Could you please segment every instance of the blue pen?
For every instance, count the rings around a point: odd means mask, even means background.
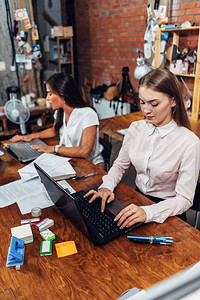
[[[163,237],[149,237],[133,236],[127,236],[127,238],[134,242],[148,243],[153,244],[153,243],[164,244],[170,245],[174,242],[173,241],[170,236],[169,238]]]
[[[172,240],[174,238],[170,237],[165,236],[161,237],[156,237],[158,238],[167,239],[171,239]]]
[[[69,179],[73,179],[73,180],[85,178],[95,175],[99,174],[96,172],[94,173],[89,174],[85,175],[79,176],[74,176],[67,178]]]

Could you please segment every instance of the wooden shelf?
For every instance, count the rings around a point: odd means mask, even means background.
[[[192,27],[188,28],[181,28],[165,29],[157,28],[155,32],[156,35],[155,40],[155,52],[154,67],[158,69],[160,62],[160,48],[161,36],[161,32],[172,32],[173,34],[173,40],[175,40],[179,43],[179,35],[184,33],[185,32],[191,31],[198,30],[198,33],[197,52],[196,71],[194,75],[192,74],[174,74],[177,76],[185,77],[194,78],[193,96],[192,103],[192,108],[191,119],[193,120],[197,120],[199,119],[199,115],[200,95],[200,59],[199,61],[200,55],[200,27]]]
[[[195,78],[195,75],[189,74],[174,74],[177,76],[184,77]]]
[[[74,63],[73,46],[73,37],[54,37],[56,38],[51,38],[48,40],[56,41],[57,45],[57,49],[60,49],[60,45],[63,44],[64,44],[64,47],[69,40],[70,42],[70,60],[63,62],[61,59],[60,51],[58,51],[58,59],[54,60],[49,60],[48,63],[49,66],[49,63],[57,64],[58,66],[58,71],[61,72],[62,72],[62,67],[69,65],[68,66],[72,65],[71,66],[71,69],[69,73],[74,77]]]
[[[175,27],[171,29],[167,29],[161,28],[160,30],[163,32],[173,32],[184,31],[188,31],[199,30],[200,28],[199,26],[191,26],[193,27],[184,28],[180,28],[176,27],[178,28]]]
[[[68,61],[66,62],[60,61],[61,66],[63,64],[72,64],[72,61]],[[50,63],[53,63],[58,64],[58,60],[49,60]]]

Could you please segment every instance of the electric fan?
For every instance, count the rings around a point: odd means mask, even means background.
[[[26,129],[25,124],[28,120],[30,116],[30,111],[28,107],[24,105],[23,105],[22,101],[17,99],[14,96],[12,99],[7,101],[5,105],[5,113],[7,118],[12,122],[20,125],[21,134],[26,134]]]

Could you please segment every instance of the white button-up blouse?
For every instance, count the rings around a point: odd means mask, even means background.
[[[103,178],[103,183],[100,188],[105,187],[113,191],[116,186],[120,181],[126,169],[132,164],[137,171],[136,182],[137,187],[145,194],[160,198],[165,200],[158,203],[147,206],[142,206],[148,216],[146,222],[154,221],[161,223],[168,217],[181,214],[187,210],[192,206],[193,199],[199,173],[200,163],[200,145],[199,138],[193,132],[182,126],[177,126],[176,122],[172,121],[163,127],[156,127],[146,122],[146,120],[132,122],[126,134],[118,157],[109,171]]]

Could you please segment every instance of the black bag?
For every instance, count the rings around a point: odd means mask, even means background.
[[[101,98],[103,98],[104,94],[108,87],[106,84],[103,84],[103,85],[95,87],[96,88],[91,88],[90,93],[91,97],[92,97],[98,100]]]

